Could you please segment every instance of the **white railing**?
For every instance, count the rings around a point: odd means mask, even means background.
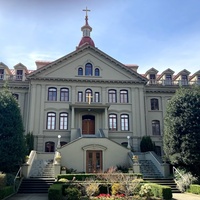
[[[173,166],[173,174],[175,179],[177,179],[176,176],[177,173],[182,179],[186,181],[186,180],[183,176],[179,171],[178,169]]]
[[[16,194],[19,188],[22,176],[22,167],[20,167],[14,179],[14,191]],[[17,180],[19,180],[18,184],[17,181]]]

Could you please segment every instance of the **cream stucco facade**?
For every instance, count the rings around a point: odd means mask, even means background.
[[[138,66],[132,65],[125,65],[116,60],[94,46],[89,35],[84,36],[84,29],[91,31],[88,24],[86,15],[86,25],[82,27],[83,33],[83,37],[79,45],[76,50],[52,62],[36,62],[38,69],[29,71],[26,66],[20,63],[15,66],[13,70],[9,69],[4,63],[0,63],[0,86],[3,86],[4,82],[7,81],[12,92],[18,100],[20,106],[24,124],[25,132],[33,132],[35,140],[34,147],[36,151],[45,152],[54,152],[61,143],[62,147],[58,149],[64,155],[62,160],[63,164],[68,163],[68,167],[75,168],[79,171],[87,171],[87,164],[92,156],[96,156],[96,160],[100,159],[102,164],[101,170],[104,170],[113,165],[122,165],[127,162],[128,145],[134,151],[140,151],[140,141],[143,136],[149,135],[155,143],[158,155],[162,155],[162,150],[163,120],[165,115],[166,107],[168,101],[180,86],[189,87],[193,84],[200,84],[200,70],[191,76],[189,71],[185,70],[176,75],[170,68],[159,75],[157,70],[153,68],[148,70],[144,75],[137,73]],[[62,136],[61,137],[58,145],[58,135]]]

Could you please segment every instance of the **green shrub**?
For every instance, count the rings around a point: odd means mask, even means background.
[[[74,187],[69,187],[65,189],[65,193],[67,197],[68,200],[76,200],[80,199],[81,195],[81,193],[78,188]]]
[[[111,194],[114,195],[119,194],[123,191],[125,190],[125,189],[122,184],[118,183],[113,183],[115,184],[112,184],[111,190]]]
[[[153,196],[161,198],[166,200],[170,200],[172,197],[172,192],[170,187],[166,186],[159,185],[154,183],[149,183],[147,184],[151,186],[151,190],[153,194]]]
[[[13,186],[5,186],[7,187],[2,187],[0,190],[0,200],[4,199],[6,197],[14,193],[14,189]]]
[[[62,195],[63,197],[62,192],[62,190],[63,184],[55,184],[51,185],[48,191],[48,200],[62,200]]]
[[[75,180],[82,181],[86,180],[86,178],[93,178],[97,176],[93,174],[61,174],[57,176],[58,178],[58,180],[62,178],[68,179],[69,180],[73,180],[75,176]]]
[[[200,185],[195,184],[191,184],[189,190],[187,191],[195,194],[198,194],[199,196],[200,192]]]
[[[92,183],[87,186],[86,185],[86,190],[87,196],[91,197],[89,196],[95,196],[99,194],[99,184],[95,182]]]
[[[149,136],[143,136],[141,142],[140,141],[140,146],[141,152],[154,151],[155,147],[155,145],[152,141],[151,137]]]

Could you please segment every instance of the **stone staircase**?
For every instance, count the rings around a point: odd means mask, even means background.
[[[181,192],[177,187],[176,183],[175,183],[174,179],[170,178],[162,178],[158,179],[152,178],[144,178],[144,180],[149,182],[154,183],[161,185],[163,185],[171,187],[172,193],[181,193]]]
[[[23,179],[18,191],[18,193],[48,193],[48,189],[53,182],[55,182],[54,173],[53,160],[47,160],[37,159],[39,160],[34,160],[30,171],[30,178]]]
[[[139,160],[140,166],[140,171],[143,175],[144,178],[163,178],[163,177],[161,173],[153,163],[151,160]]]
[[[52,184],[56,181],[55,180],[54,178],[26,178],[28,179],[23,179],[19,189],[18,192],[19,193],[48,193],[48,190],[51,184]]]
[[[30,177],[33,178],[53,178],[54,176],[53,160],[34,160],[30,173]]]

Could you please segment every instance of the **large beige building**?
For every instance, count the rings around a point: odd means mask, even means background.
[[[27,67],[20,63],[16,65],[11,69],[3,63],[0,63],[0,87],[7,80],[11,90],[18,100],[23,118],[25,133],[32,132],[35,138],[35,150],[42,152],[53,152],[59,147],[63,159],[63,163],[67,163],[67,165],[80,171],[93,171],[104,170],[110,166],[127,162],[127,153],[130,148],[134,151],[140,151],[140,141],[143,136],[149,135],[155,143],[157,154],[162,156],[163,121],[168,101],[180,86],[189,87],[194,84],[200,84],[200,70],[191,76],[188,70],[184,70],[175,75],[173,70],[167,68],[164,72],[160,73],[154,68],[149,69],[144,75],[137,72],[138,66],[134,65],[125,65],[116,60],[97,48],[90,36],[92,29],[88,23],[88,18],[86,14],[85,25],[81,28],[83,36],[76,50],[52,62],[36,61],[37,69],[30,71]]]

